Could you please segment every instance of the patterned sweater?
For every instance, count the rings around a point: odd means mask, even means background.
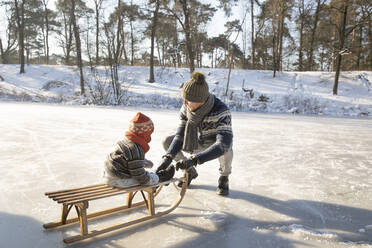
[[[105,162],[106,172],[111,176],[123,179],[128,178],[134,178],[141,184],[146,184],[150,179],[150,178],[144,167],[146,166],[146,160],[144,159],[145,155],[142,147],[135,143],[125,138],[124,140],[118,142],[115,151],[109,154]]]
[[[233,136],[231,122],[231,114],[228,107],[219,99],[213,95],[215,99],[214,104],[210,112],[202,120],[198,129],[198,141],[200,145],[209,146],[206,150],[194,155],[197,159],[199,164],[212,160],[221,156],[232,147],[232,140]],[[185,128],[187,120],[186,113],[186,106],[184,103],[180,112],[180,119],[181,121],[177,129],[176,134],[167,152],[174,157],[182,149],[184,137]]]

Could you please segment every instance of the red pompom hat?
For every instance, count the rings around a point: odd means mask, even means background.
[[[135,116],[130,122],[129,129],[130,130],[125,133],[126,138],[136,143],[142,147],[145,153],[150,149],[149,145],[148,144],[151,140],[151,134],[152,134],[154,130],[154,126],[152,120],[148,117],[140,112],[138,112]]]

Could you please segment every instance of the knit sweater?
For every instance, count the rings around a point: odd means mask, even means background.
[[[106,171],[112,176],[123,179],[128,178],[134,178],[141,184],[145,184],[150,180],[149,176],[144,167],[147,161],[144,158],[145,154],[141,146],[125,138],[124,140],[118,142],[115,151],[109,154],[105,162]]]
[[[198,144],[205,146],[209,146],[207,149],[194,155],[199,164],[218,158],[231,148],[233,136],[231,122],[231,114],[229,108],[219,99],[213,95],[214,99],[214,104],[210,112],[202,120],[198,128]],[[187,107],[184,103],[180,112],[180,123],[177,129],[176,134],[167,152],[174,157],[182,149],[187,118],[186,113]]]

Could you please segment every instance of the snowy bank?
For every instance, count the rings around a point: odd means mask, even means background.
[[[334,72],[283,72],[273,79],[271,71],[232,70],[227,96],[226,91],[228,69],[201,69],[206,74],[211,92],[226,102],[233,111],[246,112],[281,113],[288,113],[314,115],[359,117],[372,117],[372,72],[358,71],[341,73],[338,91],[338,95],[332,95]],[[86,97],[80,97],[80,89],[79,72],[77,68],[70,66],[26,65],[26,74],[19,74],[19,65],[0,65],[0,75],[3,80],[0,83],[0,100],[6,101],[50,102],[77,105],[81,104],[108,105],[116,104],[113,96],[109,73],[105,67],[98,67],[94,72],[85,67],[85,83]],[[120,66],[119,71],[119,80],[121,84],[121,96],[119,104],[125,106],[140,106],[165,109],[178,109],[182,103],[180,96],[180,86],[191,77],[188,68],[155,68],[155,83],[148,83],[149,67],[140,67]]]

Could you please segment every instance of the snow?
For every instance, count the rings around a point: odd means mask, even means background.
[[[252,112],[254,100],[244,99],[244,107],[238,109],[238,103],[227,100],[236,109],[232,112],[234,137],[233,173],[230,177],[230,196],[220,197],[215,194],[218,177],[218,161],[211,161],[197,167],[200,176],[194,181],[181,204],[174,212],[157,220],[74,245],[78,247],[310,247],[372,247],[372,123],[369,115],[362,115],[361,111],[371,112],[371,95],[360,76],[372,81],[371,72],[347,72],[341,78],[339,96],[331,95],[331,74],[318,72],[292,73],[282,73],[278,79],[272,79],[270,72],[235,70],[233,74],[232,88],[237,99],[246,93],[240,94],[243,78],[245,86],[274,100],[264,108],[260,105],[259,113]],[[60,219],[60,207],[45,196],[44,192],[99,183],[102,178],[103,163],[107,154],[112,151],[117,141],[122,138],[130,120],[139,110],[152,118],[155,128],[147,158],[158,164],[164,152],[161,145],[162,139],[175,131],[178,121],[178,111],[179,85],[189,77],[188,70],[169,68],[163,71],[163,80],[152,84],[146,83],[147,69],[123,67],[121,71],[131,85],[132,102],[123,106],[100,106],[89,104],[89,100],[74,95],[79,87],[78,74],[72,67],[56,66],[26,66],[26,75],[16,74],[17,65],[0,65],[0,74],[4,79],[0,84],[1,89],[0,116],[0,169],[1,173],[0,222],[0,247],[65,247],[61,239],[79,233],[79,226],[75,225],[50,231],[43,230],[42,224]],[[223,91],[225,70],[204,70],[209,76],[210,88]],[[88,212],[124,204],[121,196],[91,202]],[[92,229],[119,223],[128,216],[121,214],[115,216],[94,221],[88,226]],[[304,105],[291,105],[292,113],[302,112],[310,114],[316,103],[323,112],[311,115],[288,114],[290,109],[284,106],[284,96],[296,99]],[[171,184],[157,198],[160,207],[175,200],[176,191]],[[51,80],[65,82],[62,93],[41,89]],[[130,214],[130,219],[146,214],[145,208]],[[18,92],[27,102],[19,102]],[[169,106],[167,99],[175,99]],[[307,106],[304,99],[311,99]],[[57,103],[61,97],[63,104]]]
[[[313,115],[361,117],[372,117],[372,111],[372,72],[362,71],[342,72],[339,81],[338,95],[332,95],[334,72],[282,72],[274,79],[271,71],[232,70],[228,94],[224,97],[226,89],[228,70],[203,68],[202,71],[206,74],[210,89],[213,93],[226,102],[233,111],[245,112],[286,113]],[[79,73],[76,67],[64,66],[30,65],[26,67],[26,74],[19,74],[19,65],[0,65],[0,75],[4,80],[0,82],[0,100],[8,101],[49,102],[78,105],[83,104],[101,104],[114,103],[112,96],[104,101],[93,100],[90,90],[96,88],[98,82],[109,91],[109,72],[103,67],[96,68],[97,75],[89,69],[85,67],[85,79],[87,96],[82,98],[79,94],[80,90]],[[155,68],[156,83],[148,83],[149,71],[148,67],[132,67],[120,66],[118,72],[124,94],[121,105],[126,106],[141,106],[153,108],[172,109],[179,109],[181,104],[180,93],[180,85],[191,77],[188,68]]]

